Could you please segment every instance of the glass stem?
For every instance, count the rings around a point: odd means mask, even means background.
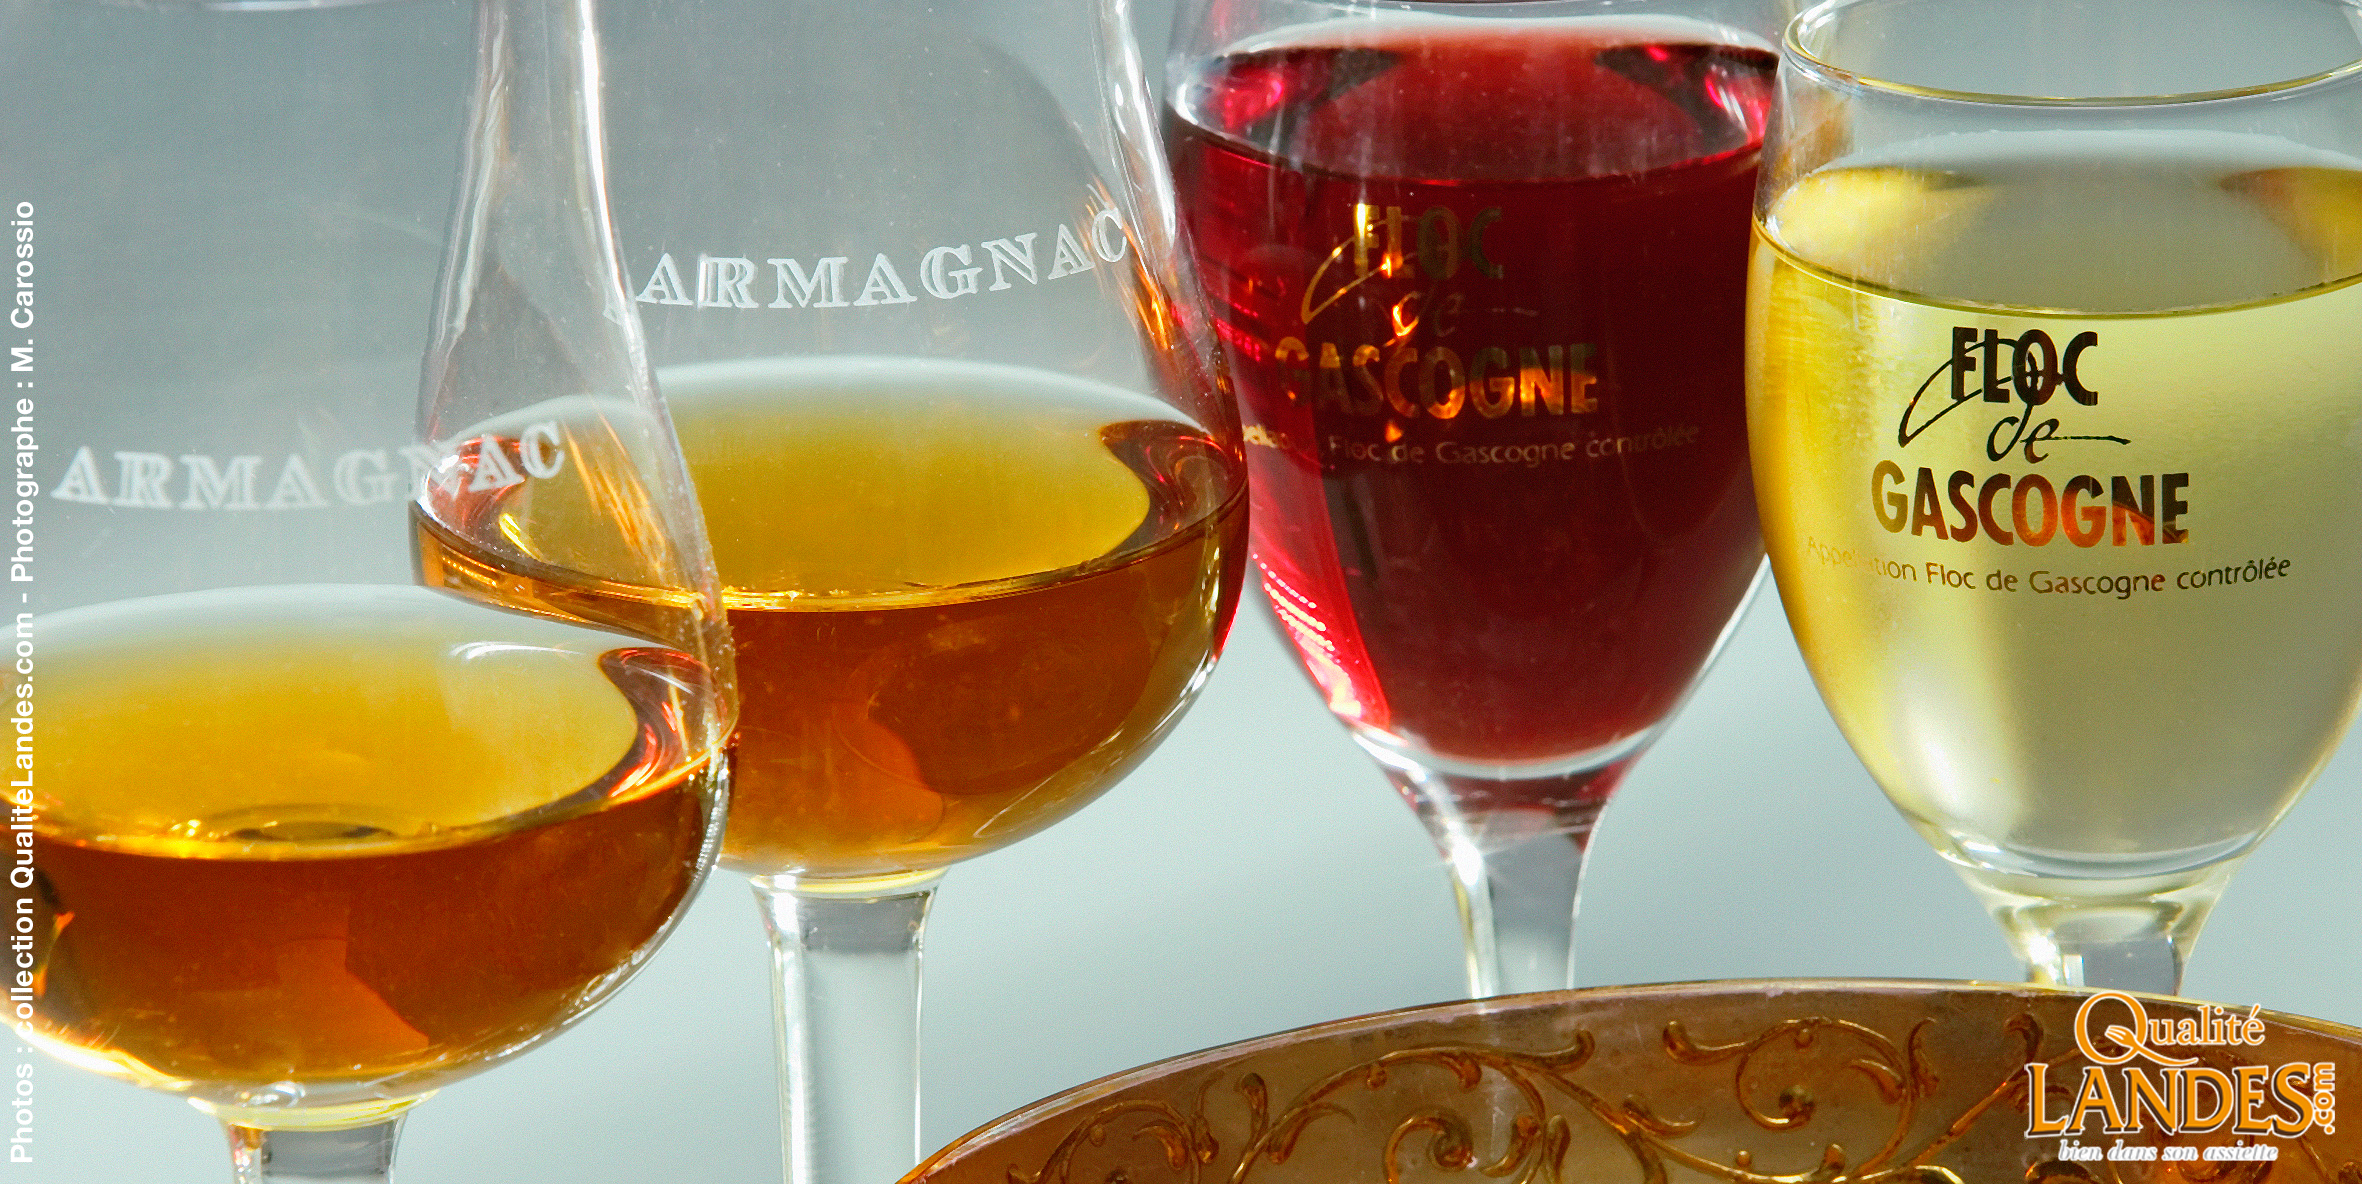
[[[2029,877],[1955,865],[1966,882],[1988,908],[2027,967],[2029,981],[2049,985],[2178,994],[2185,962],[2205,921],[2240,861],[2234,858],[2193,872],[2123,881],[2091,881]]]
[[[224,1129],[230,1145],[236,1184],[387,1184],[402,1115],[373,1124],[339,1129],[265,1129],[224,1122]]]
[[[772,945],[786,1181],[790,1184],[879,1184],[897,1179],[918,1162],[918,1118],[920,975],[923,928],[941,871],[857,881],[819,882],[760,876],[752,882]]]
[[[2082,932],[2072,925],[2052,931],[2046,959],[2028,963],[2029,981],[2050,985],[2138,991],[2170,995],[2179,993],[2184,958],[2168,934],[2154,928],[2124,932]]]
[[[1471,777],[1383,762],[1389,776],[1414,809],[1446,860],[1463,924],[1470,996],[1476,998],[1573,986],[1573,931],[1587,849],[1600,812],[1630,759],[1600,769],[1543,778],[1501,780]]]

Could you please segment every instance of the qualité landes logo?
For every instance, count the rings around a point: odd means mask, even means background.
[[[2138,998],[2112,990],[2091,995],[2076,1011],[2075,1046],[2087,1062],[2074,1077],[2052,1076],[2059,1066],[2049,1062],[2026,1063],[2027,1138],[2058,1138],[2058,1159],[2065,1161],[2271,1161],[2280,1157],[2275,1140],[2294,1139],[2312,1130],[2334,1134],[2336,1066],[2330,1062],[2235,1064],[2237,1048],[2261,1049],[2268,1027],[2253,1010],[2245,1014],[2202,1003],[2186,1016],[2151,1016]],[[2193,1136],[2211,1136],[2201,1141],[2178,1142]]]

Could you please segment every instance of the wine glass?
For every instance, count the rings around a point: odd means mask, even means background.
[[[1411,804],[1447,860],[1464,925],[1472,996],[1571,985],[1572,925],[1583,860],[1601,807],[1710,663],[1755,580],[1761,560],[1742,420],[1743,235],[1773,74],[1771,5],[1740,2],[1361,3],[1350,0],[1204,0],[1181,11],[1168,77],[1166,128],[1187,249],[1212,307],[1246,424],[1255,558],[1276,619],[1332,710]]]
[[[615,991],[669,929],[718,847],[729,652],[692,497],[643,363],[601,199],[587,3],[417,1],[336,6],[18,4],[0,16],[0,60],[24,88],[0,151],[17,252],[13,371],[16,515],[12,911],[23,936],[10,1003],[17,1036],[78,1066],[184,1097],[225,1124],[239,1181],[385,1181],[401,1116],[441,1086],[536,1046]],[[485,579],[466,594],[421,585],[420,558],[433,585],[461,562]],[[568,603],[631,602],[630,620],[594,624]]]
[[[1052,825],[1122,778],[1165,733],[1206,676],[1232,617],[1243,560],[1243,486],[1236,419],[1171,274],[1158,159],[1122,4],[1044,6],[1012,0],[848,5],[814,0],[638,0],[605,8],[613,194],[628,280],[709,527],[739,661],[743,711],[732,745],[733,817],[720,862],[750,877],[775,950],[786,1177],[797,1182],[860,1184],[896,1178],[917,1160],[917,969],[927,905],[944,868]]]
[[[1783,53],[1782,118],[1768,154],[1750,298],[1750,421],[1767,545],[1797,641],[1837,722],[1888,796],[1993,912],[2036,981],[2174,992],[2199,927],[2240,861],[2319,771],[2353,715],[2362,678],[2361,540],[2339,526],[2362,489],[2362,156],[2362,9],[2343,0],[2264,0],[2239,6],[2094,0],[2065,22],[2042,0],[1863,0],[1819,5],[1791,26]]]

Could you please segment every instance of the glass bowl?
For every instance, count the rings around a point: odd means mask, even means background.
[[[1893,1181],[2031,1184],[2255,1184],[2263,1180],[2362,1184],[2362,1120],[2338,1128],[2335,1091],[2341,1069],[2362,1066],[2362,1030],[2291,1015],[2152,996],[1966,983],[1831,980],[1718,982],[1557,992],[1445,1004],[1349,1019],[1200,1052],[1117,1074],[1042,1101],[959,1138],[915,1169],[904,1184],[1403,1184],[1407,1182],[1841,1184]]]

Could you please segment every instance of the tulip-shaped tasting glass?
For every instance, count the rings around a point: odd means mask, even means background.
[[[1570,986],[1575,896],[1596,819],[1618,783],[1672,717],[1718,648],[1761,567],[1743,420],[1742,337],[1747,215],[1773,79],[1774,3],[1751,0],[1561,0],[1533,3],[1359,3],[1346,0],[1199,0],[1180,13],[1165,117],[1186,245],[1213,312],[1247,425],[1256,565],[1278,621],[1334,713],[1412,805],[1445,857],[1462,913],[1473,996]]]
[[[2362,7],[2339,0],[2095,0],[2065,11],[2042,0],[1859,0],[1811,9],[1788,32],[1779,120],[1768,151],[1750,293],[1750,423],[1766,539],[1790,622],[1835,719],[1891,800],[1990,908],[2038,981],[2175,991],[2190,943],[2239,862],[2319,771],[2354,713],[2362,659],[2362,537],[2342,526],[2362,505]]]
[[[605,8],[614,203],[630,286],[707,521],[738,655],[743,711],[733,743],[733,815],[721,863],[750,876],[776,951],[786,1172],[796,1182],[876,1184],[916,1162],[918,948],[930,895],[947,865],[1032,835],[1076,810],[1130,771],[1173,724],[1208,672],[1232,616],[1243,559],[1243,486],[1236,421],[1172,277],[1159,162],[1121,4],[793,0],[626,0]]]
[[[0,9],[0,67],[23,88],[0,136],[0,178],[18,251],[9,388],[16,504],[13,822],[21,824],[7,907],[32,930],[31,965],[10,997],[19,1037],[84,1068],[185,1097],[227,1126],[239,1181],[384,1181],[403,1112],[442,1085],[537,1045],[613,992],[667,931],[718,847],[729,653],[689,487],[645,370],[600,202],[587,4],[514,0],[129,7],[67,1]],[[421,558],[436,584],[463,563],[482,596],[421,585]]]

